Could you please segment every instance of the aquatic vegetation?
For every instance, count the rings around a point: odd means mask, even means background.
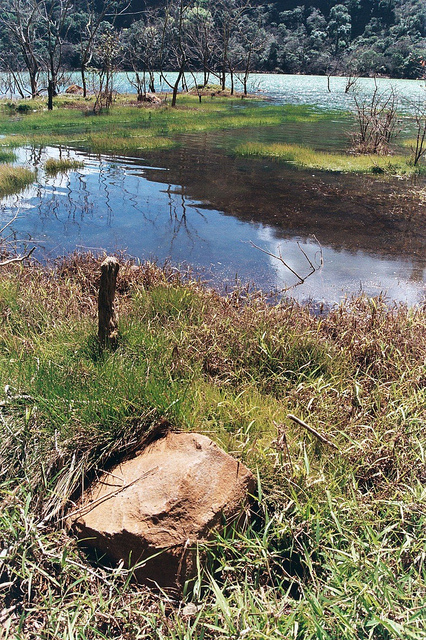
[[[83,109],[61,107],[51,112],[37,110],[26,115],[18,120],[5,117],[2,121],[2,131],[5,135],[4,144],[15,147],[30,143],[42,146],[52,144],[67,144],[84,148],[96,152],[122,153],[129,151],[162,149],[170,147],[178,143],[173,137],[183,133],[222,130],[233,128],[265,127],[283,124],[287,122],[314,122],[336,116],[333,112],[320,111],[311,107],[286,105],[282,106],[262,105],[252,100],[216,98],[207,98],[200,104],[195,96],[185,95],[180,98],[178,108],[171,109],[167,103],[163,106],[148,107],[122,102],[103,115],[95,116],[84,99],[76,103],[82,105]]]
[[[16,155],[12,149],[3,147],[4,148],[0,147],[0,163],[11,163],[15,161],[16,159]]]
[[[103,134],[90,134],[85,139],[78,142],[76,145],[96,153],[136,153],[142,150],[151,150],[173,148],[177,143],[165,136],[155,135],[148,131],[140,130],[136,129],[125,136],[114,133],[113,135]]]
[[[236,146],[235,152],[237,155],[246,156],[268,157],[283,161],[292,163],[301,168],[327,171],[342,172],[367,173],[379,174],[384,173],[402,175],[408,175],[416,173],[417,168],[411,164],[408,157],[402,155],[380,156],[373,154],[368,155],[364,154],[358,155],[331,153],[319,152],[309,147],[293,144],[266,144],[250,142]]]
[[[426,524],[424,404],[425,310],[387,305],[383,299],[355,298],[317,318],[291,300],[272,307],[257,294],[251,297],[245,289],[224,298],[170,268],[122,263],[118,282],[120,340],[115,350],[102,351],[96,339],[96,295],[100,258],[73,256],[51,268],[5,269],[0,274],[0,387],[3,391],[0,431],[1,485],[2,576],[10,588],[1,594],[2,605],[12,609],[7,622],[9,638],[29,637],[38,623],[63,635],[71,628],[84,640],[106,633],[126,638],[125,629],[165,638],[231,638],[244,631],[244,638],[317,639],[319,631],[330,640],[356,640],[361,637],[423,639],[426,618],[424,556]],[[182,606],[170,600],[166,616],[163,597],[131,583],[131,572],[88,562],[62,527],[67,500],[104,464],[136,449],[142,437],[162,420],[179,429],[204,431],[258,474],[253,523],[241,534],[231,528],[199,549],[206,561],[184,598],[197,606],[197,613],[183,620]],[[291,412],[325,436],[337,450],[287,418]]]
[[[0,197],[13,194],[22,190],[34,181],[34,173],[26,168],[13,166],[5,164],[6,165],[0,165]]]
[[[46,172],[51,175],[76,169],[84,167],[84,162],[73,159],[67,158],[62,158],[58,159],[54,158],[49,158],[45,163],[44,167]]]

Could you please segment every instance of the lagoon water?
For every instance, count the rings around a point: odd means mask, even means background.
[[[48,147],[39,152],[29,148],[20,150],[19,163],[37,167],[37,182],[22,194],[5,199],[1,203],[0,220],[3,224],[19,213],[13,227],[17,238],[37,246],[38,258],[45,260],[75,250],[122,251],[137,259],[169,260],[176,265],[188,265],[208,281],[222,289],[231,288],[238,282],[250,283],[259,289],[282,291],[298,280],[285,265],[269,253],[282,256],[284,262],[304,278],[311,270],[310,262],[319,268],[322,253],[323,265],[301,285],[287,292],[301,299],[331,304],[362,290],[369,295],[385,294],[391,300],[418,303],[424,301],[426,274],[424,204],[410,196],[410,185],[406,181],[299,171],[290,165],[261,160],[236,158],[226,150],[236,138],[243,139],[247,132],[239,130],[182,136],[180,148],[136,157],[95,156],[77,150]],[[277,102],[314,104],[320,108],[349,108],[353,98],[344,92],[345,79],[331,78],[331,94],[327,88],[327,79],[295,76],[261,76],[252,77],[253,87]],[[321,148],[325,138],[339,149],[346,145],[344,126],[329,123],[320,130],[312,122],[280,128],[265,128],[255,134],[260,139],[297,141]],[[45,159],[62,154],[83,160],[84,168],[54,177],[45,176],[42,167]],[[393,81],[396,89],[412,101],[424,91],[423,84],[411,81]],[[370,91],[373,80],[362,80],[363,91]]]

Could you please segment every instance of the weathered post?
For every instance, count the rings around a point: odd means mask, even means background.
[[[109,346],[113,347],[116,345],[118,336],[118,318],[114,302],[117,276],[119,268],[119,261],[114,257],[107,257],[101,265],[101,274],[98,303],[98,336],[100,343],[103,347]]]

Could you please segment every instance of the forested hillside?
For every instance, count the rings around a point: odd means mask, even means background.
[[[128,3],[124,0],[1,0],[0,23],[0,69],[7,74],[3,76],[4,90],[13,85],[24,97],[26,90],[20,78],[20,71],[29,72],[33,97],[50,83],[51,93],[55,93],[65,70],[80,70],[85,91],[86,74],[89,69],[108,70],[122,69],[143,72],[148,79],[153,70],[204,71],[206,80],[225,83],[225,77],[240,72],[245,80],[251,71],[315,74],[384,75],[400,78],[423,78],[426,53],[426,4],[424,0],[345,0],[341,2],[318,0],[302,4],[296,0],[283,0],[265,5],[249,0],[172,0],[168,2]]]

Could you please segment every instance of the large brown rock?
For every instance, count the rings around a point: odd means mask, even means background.
[[[119,465],[99,480],[88,495],[84,496],[79,513],[73,516],[73,527],[85,544],[95,547],[115,561],[123,560],[127,567],[148,560],[134,571],[138,581],[157,583],[161,587],[182,587],[184,581],[194,575],[195,565],[196,542],[207,539],[226,522],[240,521],[247,508],[250,493],[254,491],[255,484],[253,476],[245,466],[224,452],[208,437],[192,433],[170,433],[151,444],[136,457]]]
[[[83,88],[75,84],[73,84],[71,85],[65,89],[65,93],[75,95],[83,95],[84,91]]]

